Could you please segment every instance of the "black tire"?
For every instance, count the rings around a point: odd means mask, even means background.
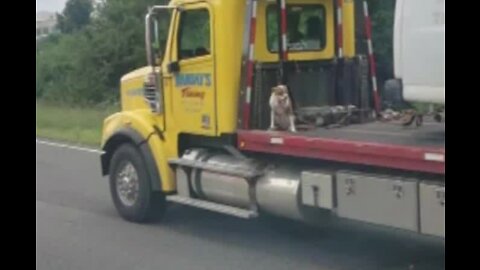
[[[128,221],[140,223],[150,222],[160,220],[165,211],[166,205],[165,195],[160,192],[153,192],[151,186],[151,180],[146,168],[145,162],[138,149],[134,146],[130,144],[123,144],[116,149],[110,162],[110,173],[109,171],[111,197],[116,208],[121,217]],[[130,163],[134,168],[137,174],[138,182],[138,194],[132,205],[130,205],[123,203],[117,190],[117,176],[124,165]]]

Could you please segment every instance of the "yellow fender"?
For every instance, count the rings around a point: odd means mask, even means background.
[[[135,111],[127,111],[116,113],[105,119],[103,127],[102,146],[103,153],[101,157],[102,174],[106,176],[109,172],[109,167],[110,159],[117,147],[124,143],[131,143],[137,146],[143,157],[152,181],[152,189],[156,191],[161,191],[167,193],[175,191],[176,187],[173,172],[168,163],[169,156],[166,145],[166,138],[163,133],[157,126],[159,116],[154,116],[147,110],[137,110]]]

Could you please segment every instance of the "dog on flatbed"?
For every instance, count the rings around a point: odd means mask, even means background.
[[[269,100],[269,104],[271,109],[271,113],[270,130],[278,129],[283,130],[288,130],[292,132],[296,132],[295,123],[294,124],[295,119],[292,107],[291,100],[289,96],[287,86],[283,85],[278,85],[272,88],[271,95]]]

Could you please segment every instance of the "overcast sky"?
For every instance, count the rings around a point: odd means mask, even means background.
[[[66,0],[36,0],[36,12],[41,11],[60,12],[63,10]]]

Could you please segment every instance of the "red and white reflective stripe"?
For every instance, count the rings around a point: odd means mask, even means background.
[[[286,0],[281,0],[281,25],[282,45],[282,56],[284,61],[288,60],[288,52],[287,29],[287,19],[286,4]]]
[[[246,78],[246,90],[245,101],[242,110],[243,126],[244,130],[249,128],[250,116],[250,111],[251,95],[253,84],[254,60],[254,48],[256,32],[256,22],[257,4],[257,0],[252,0],[252,6],[250,22],[250,28],[249,43],[248,54]]]
[[[430,161],[445,162],[445,158],[444,154],[438,153],[425,153],[424,156],[424,160]]]
[[[339,58],[343,58],[343,18],[342,12],[343,8],[343,0],[337,0],[337,36],[338,52],[338,56]]]
[[[376,66],[373,49],[372,38],[372,28],[371,19],[369,15],[367,1],[363,1],[363,6],[365,22],[365,32],[367,40],[368,50],[368,54],[370,70],[372,87],[373,92],[374,102],[375,109],[377,113],[380,111],[380,101],[378,93],[376,73]]]

